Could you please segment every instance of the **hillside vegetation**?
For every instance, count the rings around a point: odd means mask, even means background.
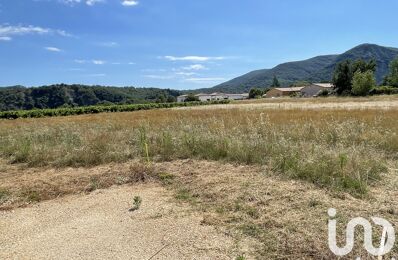
[[[27,88],[20,86],[0,88],[0,111],[13,110],[46,109],[50,108],[68,107],[117,104],[134,104],[160,102],[175,102],[176,98],[181,92],[168,89],[145,88],[125,87],[113,87],[95,86],[75,85],[57,84],[59,85],[44,86],[36,88]]]
[[[382,82],[383,78],[388,72],[388,67],[391,61],[398,56],[398,48],[385,47],[372,44],[362,44],[340,55],[330,55],[314,57],[308,60],[284,63],[277,66],[271,69],[256,70],[221,84],[209,89],[201,89],[197,92],[229,92],[234,93],[249,92],[250,88],[257,87],[263,88],[271,86],[274,76],[278,77],[278,79],[282,86],[287,86],[298,81],[323,82],[330,82],[332,79],[333,72],[337,64],[346,60],[357,60],[361,59],[367,61],[374,59],[377,65],[377,69],[375,73],[376,79],[378,83]]]

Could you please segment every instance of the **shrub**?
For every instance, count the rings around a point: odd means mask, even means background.
[[[398,94],[398,88],[393,87],[389,86],[380,86],[373,88],[370,92],[370,94],[375,95],[387,95]]]
[[[323,97],[325,97],[329,95],[330,94],[328,90],[324,89],[325,90],[320,91],[318,95],[318,96]]]
[[[356,71],[353,77],[352,84],[352,93],[357,96],[365,96],[369,94],[372,89],[376,86],[376,82],[373,71],[368,71],[364,72]]]
[[[260,89],[256,88],[251,88],[253,89],[250,89],[249,95],[249,99],[261,98],[264,93],[264,91]]]
[[[134,197],[133,206],[129,211],[135,211],[139,209],[142,203],[142,198],[140,196],[136,196]]]

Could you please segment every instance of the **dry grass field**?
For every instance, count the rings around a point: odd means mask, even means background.
[[[230,108],[249,109],[355,109],[387,109],[398,108],[398,95],[392,95],[390,96],[355,97],[339,97],[317,98],[292,98],[288,97],[284,98],[251,100],[239,101],[232,105],[220,105],[216,106],[212,105],[201,108],[204,109],[232,109]],[[177,109],[197,109],[194,107],[184,107],[182,108],[174,108]]]
[[[398,223],[398,97],[392,97],[350,98],[260,100],[223,105],[182,109],[170,109],[51,118],[7,120],[0,121],[0,207],[4,213],[0,213],[0,228],[8,223],[3,217],[18,208],[15,214],[23,214],[24,207],[47,200],[62,200],[62,196],[83,196],[87,193],[117,185],[137,185],[142,182],[155,184],[174,194],[168,203],[176,203],[200,216],[202,225],[212,227],[220,234],[226,234],[235,244],[222,252],[225,259],[328,259],[333,257],[327,245],[327,208],[337,208],[341,233],[349,218],[360,216],[368,218],[375,216],[383,217],[394,223]],[[350,257],[360,256],[364,259],[370,258],[359,242]],[[180,258],[191,259],[195,252]],[[398,254],[398,248],[394,248],[392,255]],[[204,253],[197,258],[206,258]]]

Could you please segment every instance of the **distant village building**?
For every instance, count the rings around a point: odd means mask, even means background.
[[[199,94],[193,95],[199,99],[199,101],[207,101],[226,100],[241,100],[248,99],[249,95],[248,93],[240,94],[232,94],[220,93],[204,94],[203,93]],[[185,102],[186,98],[187,100],[188,95],[182,95],[177,97],[177,102]]]
[[[267,98],[286,97],[292,96],[309,97],[314,97],[319,95],[323,90],[327,90],[330,94],[332,92],[334,87],[333,84],[329,83],[313,83],[308,85],[300,87],[280,88],[274,88],[268,91],[268,92],[263,96]]]
[[[334,85],[330,83],[313,83],[313,84],[306,86],[304,86],[304,87],[301,91],[303,97],[314,97],[319,95],[322,91],[326,90],[330,93],[333,91]]]
[[[302,91],[303,87],[291,87],[289,88],[274,88],[268,91],[265,95],[265,97],[270,98],[283,97],[287,97],[295,95],[301,95],[301,89]]]

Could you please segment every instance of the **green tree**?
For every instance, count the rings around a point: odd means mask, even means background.
[[[359,59],[360,60],[356,60],[353,64],[352,62],[352,69],[353,73],[358,72],[356,71],[364,72],[369,71],[376,72],[376,67],[377,65],[375,60],[373,59],[368,62],[367,62],[363,60]]]
[[[390,84],[389,81],[389,75],[387,75],[383,77],[383,80],[381,86],[388,86]]]
[[[256,88],[252,88],[249,93],[249,99],[253,99],[257,98],[262,97],[262,95],[265,93],[260,89]]]
[[[387,78],[387,83],[392,86],[394,87],[398,87],[398,58],[395,58],[390,64],[390,70],[389,74]]]
[[[353,78],[352,64],[350,60],[347,60],[342,62],[338,63],[335,69],[333,77],[333,83],[335,87],[337,94],[342,95],[347,95],[351,93],[352,85],[352,76]]]
[[[173,103],[178,101],[177,100],[176,97],[169,95],[167,98],[167,102],[169,103]]]
[[[280,84],[278,78],[275,76],[274,75],[273,81],[271,87],[280,87]]]
[[[353,94],[352,90],[353,86],[352,86],[354,74],[358,72],[364,73],[370,71],[372,76],[376,70],[376,64],[375,60],[371,60],[367,62],[361,59],[353,62],[350,60],[346,60],[342,62],[338,63],[335,69],[333,77],[333,83],[335,87],[337,94],[342,95],[348,95]]]
[[[353,77],[352,86],[352,93],[355,95],[360,96],[364,96],[368,95],[371,90],[376,86],[376,82],[374,74],[374,72],[370,70],[363,72],[359,71],[356,71]]]
[[[167,99],[166,98],[164,94],[159,94],[156,99],[155,102],[158,103],[165,103]]]
[[[189,94],[188,94],[186,99],[184,100],[187,102],[199,101],[199,98],[193,94],[191,93]]]

